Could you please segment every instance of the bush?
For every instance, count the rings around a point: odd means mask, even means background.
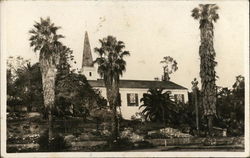
[[[134,145],[133,143],[128,140],[130,139],[124,138],[120,139],[119,139],[115,142],[111,143],[111,146],[110,151],[117,151],[128,150],[133,149]]]
[[[168,137],[162,133],[153,133],[149,135],[147,135],[146,134],[145,139],[163,139],[170,138]]]
[[[70,146],[67,146],[66,141],[65,142],[64,137],[58,134],[57,134],[53,137],[51,141],[49,141],[48,130],[46,130],[40,137],[38,141],[39,147],[40,145],[39,149],[40,151],[44,151],[55,152],[64,150],[68,148]]]

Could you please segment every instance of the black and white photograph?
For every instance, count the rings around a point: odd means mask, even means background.
[[[219,1],[211,0],[200,1],[196,0],[121,0],[117,1],[111,0],[75,0],[71,1],[61,0],[45,0],[41,1],[31,0],[0,0],[1,82],[1,157],[137,157],[250,157],[249,148],[249,2],[245,0],[223,0]]]

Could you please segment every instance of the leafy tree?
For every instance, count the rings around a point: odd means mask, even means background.
[[[239,132],[234,132],[236,133],[240,133],[244,134],[244,130],[245,110],[245,80],[243,76],[239,75],[240,76],[236,76],[236,81],[233,85],[232,93],[233,97],[232,102],[233,102],[233,106],[232,111],[235,113],[234,117],[235,115],[236,124],[238,125],[235,125],[236,129],[241,129],[241,131]]]
[[[16,107],[16,106],[20,105],[22,102],[21,98],[18,96],[18,92],[14,83],[13,76],[13,74],[12,74],[10,69],[7,69],[7,110],[10,111],[12,110],[10,109],[14,109],[14,112]]]
[[[117,100],[119,99],[119,83],[120,77],[126,69],[126,62],[123,57],[129,55],[129,53],[130,52],[122,50],[125,48],[124,42],[120,41],[116,41],[118,40],[114,37],[112,36],[107,36],[107,37],[100,40],[101,46],[100,48],[95,48],[95,52],[98,54],[98,58],[93,62],[98,64],[98,72],[103,79],[105,84],[107,93],[107,97],[109,105],[112,110],[113,114],[112,125],[112,130],[113,140],[117,140],[119,133],[118,126],[118,122],[117,107],[119,104]]]
[[[163,57],[163,59],[160,63],[164,64],[163,69],[163,73],[162,80],[165,81],[169,81],[170,79],[169,75],[178,70],[177,62],[171,57],[170,56],[167,56]]]
[[[23,57],[19,56],[13,57],[15,56],[9,56],[7,60],[7,70],[10,71],[11,75],[11,80],[13,80],[13,82],[16,78],[17,72],[19,69],[23,69],[26,65],[27,66],[28,63],[30,63],[30,60],[24,59]]]
[[[200,64],[200,74],[202,87],[201,89],[203,96],[203,100],[204,114],[208,120],[208,126],[210,135],[211,134],[213,126],[213,119],[216,113],[216,78],[215,65],[216,67],[217,63],[215,60],[215,55],[216,55],[213,44],[214,30],[213,32],[214,27],[213,23],[217,21],[219,19],[219,15],[217,14],[218,6],[215,4],[200,4],[199,7],[193,9],[192,12],[192,17],[200,22],[200,32],[201,44],[199,48],[199,53],[201,61]]]
[[[49,131],[49,140],[52,140],[53,136],[53,134],[52,130],[53,126],[52,121],[53,121],[52,110],[54,109],[55,97],[55,91],[56,69],[56,65],[58,64],[59,60],[60,47],[62,47],[62,45],[59,41],[59,39],[63,38],[63,36],[59,34],[57,34],[57,32],[60,27],[55,26],[54,23],[51,22],[49,17],[46,19],[40,18],[40,22],[35,22],[34,26],[35,27],[28,32],[31,34],[30,41],[30,46],[34,48],[34,52],[39,52],[39,58],[40,68],[42,76],[43,96],[44,100],[44,104],[45,108],[48,113]]]
[[[56,108],[56,112],[58,116],[80,116],[84,118],[85,118],[89,115],[89,111],[95,107],[93,106],[98,106],[98,103],[101,103],[101,99],[102,99],[100,95],[94,91],[87,81],[85,76],[80,74],[72,73],[72,72],[57,81],[56,92],[56,103],[57,107]]]
[[[15,58],[13,57],[9,57],[7,61],[8,65],[7,68],[7,105],[15,108],[17,106],[23,105],[27,106],[27,111],[31,111],[33,106],[34,107],[39,108],[42,103],[43,105],[42,92],[42,82],[39,64],[37,63],[33,65],[28,61],[30,60],[25,60],[21,57],[19,56]]]
[[[76,70],[72,69],[70,68],[72,68],[70,63],[75,62],[73,63],[77,63],[74,61],[73,51],[69,48],[65,46],[61,46],[63,47],[60,47],[60,53],[59,64],[57,66],[57,79],[61,79],[59,78],[69,74],[70,72],[74,72]]]
[[[9,56],[7,60],[7,74],[7,104],[8,108],[14,108],[15,111],[15,107],[21,104],[22,104],[22,100],[19,95],[15,82],[18,76],[17,75],[17,71],[18,73],[19,69],[23,69],[25,66],[29,61],[30,60],[26,60],[20,56],[15,57],[11,56]]]
[[[101,96],[99,91],[93,90],[87,81],[86,76],[76,73],[74,69],[71,69],[70,63],[74,61],[74,58],[72,50],[65,46],[61,47],[59,63],[57,66],[56,89],[56,108],[55,112],[57,117],[66,117],[70,116],[77,117],[82,117],[86,119],[87,116],[89,116],[91,110],[96,107],[101,106],[105,106],[106,103],[104,98]]]
[[[21,69],[18,69],[17,73],[17,77],[15,81],[15,85],[18,92],[18,96],[22,99],[23,103],[23,105],[26,105],[27,107],[28,112],[30,112],[34,107],[39,108],[41,108],[42,103],[43,105],[42,92],[42,80],[39,63],[32,65],[29,62],[26,66]]]
[[[142,108],[143,108],[142,113],[145,117],[147,121],[148,120],[155,122],[159,122],[168,123],[170,124],[174,122],[172,121],[175,121],[175,116],[177,112],[177,110],[175,102],[170,99],[170,94],[168,91],[164,92],[163,91],[164,89],[160,88],[162,89],[150,89],[149,88],[148,93],[143,94],[143,97],[140,101],[144,103],[139,107]]]
[[[236,75],[236,81],[233,85],[233,93],[236,98],[241,99],[243,100],[241,101],[244,101],[245,93],[245,80],[243,76],[242,75],[238,75],[237,77]]]

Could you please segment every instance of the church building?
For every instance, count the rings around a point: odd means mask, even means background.
[[[139,101],[143,96],[143,94],[147,92],[149,88],[163,88],[167,91],[170,91],[173,99],[177,102],[181,102],[186,103],[188,100],[188,89],[182,86],[170,81],[148,80],[125,80],[121,79],[119,88],[120,92],[121,100],[121,113],[124,119],[131,119],[132,116],[136,114],[136,112],[139,112],[143,109],[139,109],[139,106],[143,103]],[[101,93],[104,98],[107,98],[105,85],[103,79],[100,78],[98,73],[97,72],[97,68],[94,66],[93,61],[91,49],[87,32],[85,32],[83,55],[81,73],[85,75],[90,85],[95,89],[99,89]]]

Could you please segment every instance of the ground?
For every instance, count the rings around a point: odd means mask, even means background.
[[[201,137],[195,137],[187,133],[182,133],[179,129],[167,128],[163,129],[161,124],[145,123],[140,123],[133,121],[122,121],[121,126],[121,142],[116,143],[119,148],[111,149],[107,144],[109,140],[110,130],[110,122],[102,122],[97,124],[95,120],[83,120],[80,118],[72,118],[65,120],[59,120],[55,121],[54,131],[62,136],[69,147],[65,149],[61,151],[244,151],[244,137],[217,137],[212,139]],[[7,124],[7,152],[35,152],[40,151],[39,147],[38,140],[41,135],[47,128],[47,122],[41,118],[41,115],[34,113],[25,113],[21,114],[9,114]]]

